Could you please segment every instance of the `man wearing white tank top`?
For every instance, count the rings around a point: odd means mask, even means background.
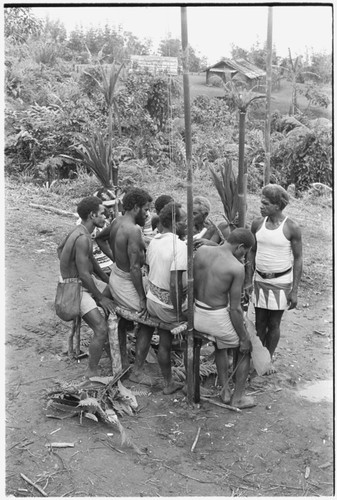
[[[252,296],[256,315],[256,326],[257,334],[272,356],[278,344],[280,336],[280,323],[285,309],[294,309],[297,304],[297,294],[302,272],[302,250],[301,231],[297,223],[286,217],[283,213],[284,208],[289,204],[289,195],[281,186],[274,184],[269,184],[262,189],[261,204],[260,210],[262,217],[254,220],[251,227],[251,231],[255,235],[256,243],[251,252],[251,262],[253,274],[253,292]]]

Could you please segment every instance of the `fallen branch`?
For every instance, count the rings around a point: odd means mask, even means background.
[[[232,411],[239,412],[243,411],[240,409],[235,407],[222,403],[217,402],[212,400],[211,398],[201,397],[199,398],[203,401],[204,401],[208,402],[217,406],[231,410]]]
[[[196,437],[193,443],[191,448],[191,452],[193,452],[195,448],[200,435],[201,427],[199,427],[197,433]]]
[[[194,480],[201,483],[205,483],[214,484],[214,481],[207,481],[201,480],[185,474],[179,471],[177,471],[170,467],[165,464],[163,464],[164,467],[174,472],[175,473],[179,474],[186,478]]]
[[[61,215],[69,217],[69,216],[78,218],[78,215],[75,213],[59,209],[54,207],[41,205],[40,204],[30,203],[29,206],[33,208],[36,208],[44,210],[53,212],[59,215]]]
[[[39,491],[42,495],[46,497],[48,496],[44,490],[37,485],[26,476],[24,474],[20,473],[20,476],[29,484]]]

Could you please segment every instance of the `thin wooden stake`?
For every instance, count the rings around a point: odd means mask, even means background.
[[[187,12],[186,7],[181,7],[181,29],[182,51],[183,80],[184,98],[185,132],[186,161],[187,175],[187,241],[188,263],[187,275],[188,295],[188,308],[187,312],[188,320],[187,339],[186,360],[187,396],[189,404],[193,404],[194,394],[194,387],[197,382],[194,377],[193,368],[194,354],[193,315],[193,221],[193,185],[192,162],[191,114],[190,107],[190,94],[188,66],[188,41],[187,18]]]
[[[48,496],[46,492],[32,481],[26,476],[22,473],[20,473],[20,476],[29,484],[39,491],[42,495],[46,497]]]

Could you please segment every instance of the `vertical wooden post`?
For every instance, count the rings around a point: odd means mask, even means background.
[[[267,41],[266,70],[266,88],[267,92],[266,107],[265,134],[265,155],[264,178],[264,185],[269,184],[270,180],[270,158],[271,154],[270,143],[271,115],[271,101],[272,79],[272,30],[273,14],[272,7],[268,7],[268,18]]]
[[[189,403],[193,403],[194,389],[193,358],[194,337],[193,339],[193,180],[191,160],[192,152],[191,129],[190,94],[188,67],[188,46],[187,23],[187,12],[186,7],[181,7],[181,27],[182,49],[183,80],[184,98],[185,130],[186,161],[187,173],[187,231],[188,263],[188,271],[187,275],[188,281],[188,322],[187,345],[187,395]]]
[[[244,151],[245,139],[245,127],[246,109],[239,109],[239,153],[238,176],[238,200],[239,204],[238,211],[239,214],[238,227],[245,227],[246,213],[246,201],[245,178]]]

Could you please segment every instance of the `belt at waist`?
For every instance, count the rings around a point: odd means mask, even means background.
[[[213,311],[215,310],[226,309],[227,307],[227,305],[215,306],[211,306],[196,299],[195,300],[195,306],[198,308],[205,310]]]
[[[274,273],[273,272],[269,272],[265,273],[260,271],[256,269],[256,272],[264,279],[271,279],[279,277],[284,275],[288,273],[293,269],[291,268],[290,268],[286,270],[286,271]]]

